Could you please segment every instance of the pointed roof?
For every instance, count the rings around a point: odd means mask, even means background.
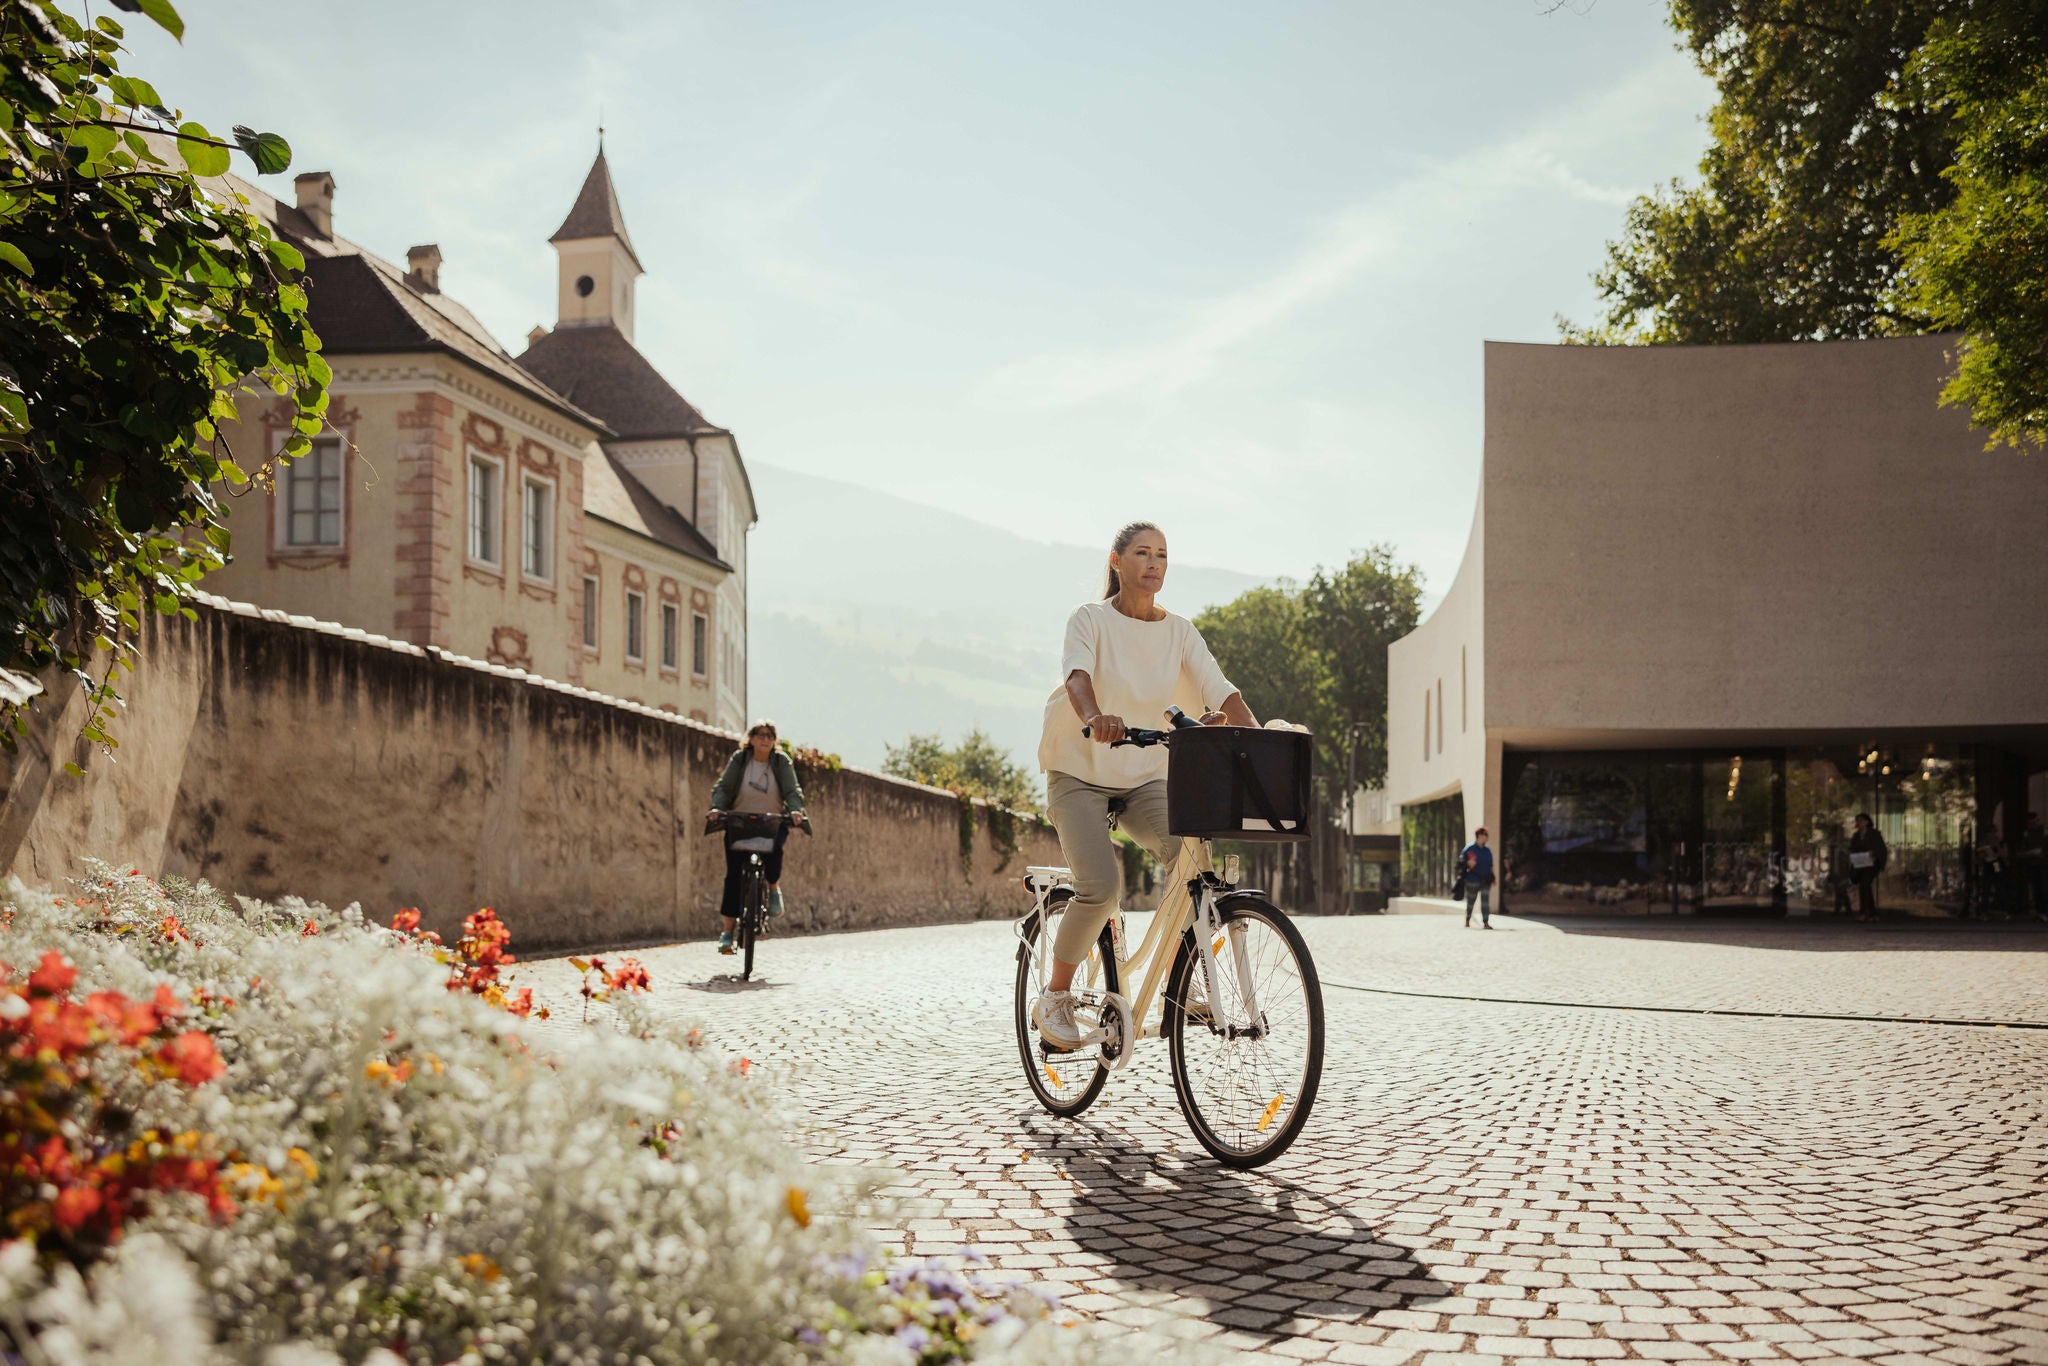
[[[636,268],[645,271],[631,243],[601,144],[595,160],[568,215],[557,230],[548,240],[552,243],[568,240],[614,237],[621,243]]]

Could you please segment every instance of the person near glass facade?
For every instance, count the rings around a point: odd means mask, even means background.
[[[1490,890],[1495,880],[1493,852],[1489,849],[1489,832],[1483,826],[1475,832],[1474,842],[1461,852],[1458,863],[1461,874],[1460,894],[1465,904],[1464,924],[1469,929],[1474,901],[1478,904],[1483,928],[1490,929]]]
[[[1875,919],[1879,913],[1874,891],[1876,883],[1889,861],[1889,848],[1868,813],[1858,813],[1855,818],[1855,828],[1849,840],[1849,858],[1852,876],[1857,887],[1859,919]]]

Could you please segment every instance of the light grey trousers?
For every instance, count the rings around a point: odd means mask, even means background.
[[[1118,906],[1122,890],[1123,857],[1108,828],[1108,802],[1118,796],[1126,802],[1119,828],[1170,868],[1178,856],[1182,838],[1168,834],[1167,785],[1163,778],[1128,790],[1094,786],[1065,773],[1047,774],[1048,811],[1072,874],[1076,894],[1061,918],[1053,946],[1056,958],[1072,965],[1085,961],[1100,932]]]

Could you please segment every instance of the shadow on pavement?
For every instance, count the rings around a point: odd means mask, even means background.
[[[734,974],[719,974],[701,982],[687,981],[682,984],[689,990],[719,994],[733,994],[778,988],[790,985],[789,983],[760,979],[743,979]]]
[[[1121,1127],[1082,1119],[1066,1123],[1033,1114],[1023,1122],[1035,1159],[1049,1163],[1074,1183],[1076,1198],[1065,1236],[1110,1262],[1102,1271],[1127,1286],[1205,1302],[1208,1321],[1271,1340],[1307,1332],[1319,1321],[1356,1322],[1377,1311],[1456,1291],[1424,1271],[1403,1248],[1380,1240],[1374,1227],[1338,1201],[1287,1178],[1284,1157],[1276,1168],[1246,1173],[1223,1168],[1203,1153],[1152,1152]],[[1143,1296],[1120,1296],[1128,1302],[1144,1303]]]
[[[1974,951],[2011,952],[2048,949],[2048,925],[2035,921],[1986,922],[1906,916],[1863,922],[1831,916],[1778,918],[1681,915],[1611,915],[1507,911],[1495,914],[1496,929],[1512,929],[1516,923],[1536,924],[1569,934],[1673,942],[1691,942],[1797,952]]]

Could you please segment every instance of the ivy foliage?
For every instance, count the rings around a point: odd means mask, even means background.
[[[1906,216],[1890,239],[1905,261],[1899,296],[1938,329],[1964,331],[1959,368],[1944,394],[1945,401],[1967,406],[1995,444],[2040,447],[2048,438],[2048,0],[1987,0],[1966,19],[1948,18],[1935,26],[1908,74],[1953,121],[1956,159],[1944,174],[1956,196],[1944,209]]]
[[[85,738],[109,746],[116,666],[129,664],[143,613],[181,613],[195,580],[224,562],[229,537],[213,487],[268,482],[277,462],[304,452],[323,423],[330,372],[307,321],[301,259],[220,182],[238,148],[260,175],[286,170],[291,152],[283,137],[238,126],[229,142],[179,114],[146,80],[121,72],[123,25],[107,13],[85,23],[52,0],[0,0],[0,670],[69,670],[92,700]],[[266,388],[292,401],[293,429],[279,452],[228,450],[219,426],[238,418],[237,393]],[[112,8],[141,16],[181,38],[184,24],[168,0],[112,0]],[[27,724],[27,704],[0,702],[0,734],[10,746]]]

